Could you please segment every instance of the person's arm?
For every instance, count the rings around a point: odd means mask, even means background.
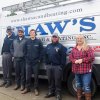
[[[94,60],[94,50],[93,52],[92,48],[88,47],[90,48],[86,51],[87,55],[86,57],[82,59],[82,62],[88,63],[89,62],[93,62]]]
[[[49,64],[49,58],[47,52],[48,49],[47,49],[49,45],[47,45],[44,49],[44,61],[46,65]]]
[[[14,55],[14,46],[15,36],[16,35],[12,34],[12,39],[13,39],[10,47],[10,51],[13,57]]]
[[[12,55],[13,57],[14,55],[14,45],[13,47],[14,44],[14,40],[10,47],[10,51]]]
[[[63,45],[61,48],[61,67],[64,67],[66,64],[66,49]]]
[[[72,63],[76,63],[76,60],[73,55],[74,55],[74,49],[72,49],[71,54],[70,52],[69,58]]]
[[[47,45],[44,49],[44,61],[46,65],[47,63]]]
[[[27,52],[27,43],[28,39],[27,38],[25,44],[23,48],[24,52],[24,56],[26,60]]]
[[[42,41],[40,39],[39,47],[40,53],[39,51],[40,55],[39,57],[39,61],[40,63],[43,59],[43,51],[44,49]]]

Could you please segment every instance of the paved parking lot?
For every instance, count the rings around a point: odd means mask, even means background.
[[[35,96],[33,91],[33,87],[32,90],[30,93],[26,94],[23,95],[23,93],[22,95],[20,89],[16,91],[13,90],[14,86],[14,84],[10,87],[6,89],[7,88],[1,87],[0,90],[0,100],[56,100],[55,97],[53,97],[49,99],[44,98],[45,94],[46,94],[48,89],[47,80],[40,80],[40,95],[39,96]],[[63,96],[63,100],[76,100],[76,98],[71,95],[68,91],[68,90],[63,88],[63,93],[62,91]],[[96,97],[92,100],[100,100],[100,89],[99,89],[95,96]],[[0,81],[1,83],[1,79]]]

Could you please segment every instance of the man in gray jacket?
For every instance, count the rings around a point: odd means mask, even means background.
[[[14,60],[15,74],[16,81],[16,85],[14,89],[15,90],[19,89],[21,85],[21,90],[22,92],[25,88],[25,56],[24,49],[25,51],[24,47],[27,40],[26,39],[24,36],[24,30],[21,28],[19,28],[18,31],[18,36],[13,42],[11,49],[12,55],[13,53]]]

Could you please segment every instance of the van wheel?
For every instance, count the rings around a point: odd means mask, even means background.
[[[74,96],[76,96],[76,91],[77,91],[75,83],[75,77],[73,73],[71,73],[68,78],[67,85],[69,92]],[[92,95],[93,97],[95,93],[97,88],[96,87],[96,83],[94,79],[92,78],[91,86],[92,88]]]

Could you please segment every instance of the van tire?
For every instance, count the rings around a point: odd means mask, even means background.
[[[74,96],[76,96],[76,91],[75,82],[75,78],[73,73],[71,73],[68,78],[67,85],[69,92]],[[92,78],[91,86],[92,88],[92,96],[94,96],[96,92],[97,89],[95,80]]]

